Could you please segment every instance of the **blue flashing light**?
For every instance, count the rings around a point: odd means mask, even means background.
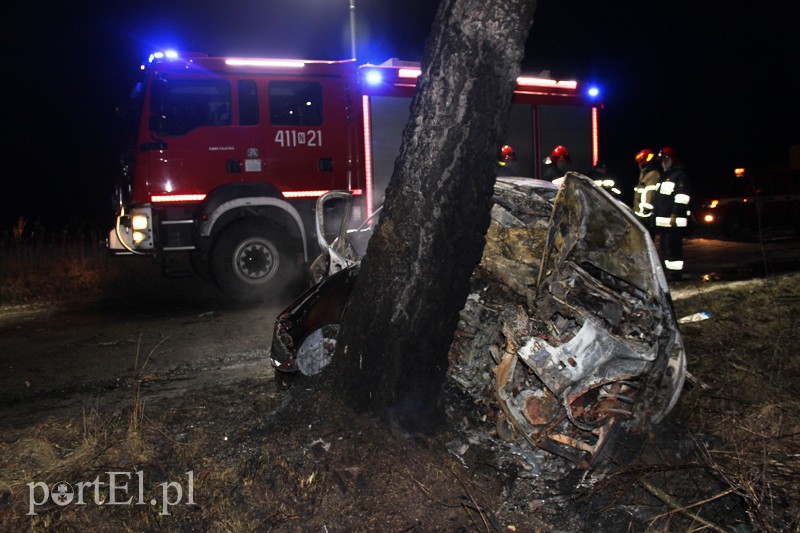
[[[148,61],[148,63],[152,63],[157,60],[169,59],[170,60],[178,59],[179,57],[178,52],[174,50],[166,50],[164,51],[157,51],[150,54]]]
[[[592,86],[587,90],[589,97],[593,98],[597,98],[598,97],[600,93],[600,89],[596,86]]]
[[[381,72],[374,70],[368,70],[365,75],[365,80],[367,84],[375,86],[381,84],[383,80],[383,76]]]

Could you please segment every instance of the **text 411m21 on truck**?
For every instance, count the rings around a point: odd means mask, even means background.
[[[132,133],[123,157],[123,171],[115,193],[117,218],[108,240],[111,253],[149,255],[161,263],[165,275],[188,270],[187,264],[209,277],[226,293],[239,300],[263,298],[298,278],[318,251],[313,226],[316,199],[329,190],[349,190],[357,199],[354,217],[366,218],[380,205],[397,156],[420,69],[418,64],[392,59],[380,65],[356,65],[354,60],[334,61],[210,57],[203,54],[154,53],[133,92],[130,119]],[[557,81],[544,74],[519,77],[509,121],[507,141],[515,150],[514,176],[541,177],[543,160],[555,144],[568,145],[575,168],[589,168],[596,162],[598,149],[597,118],[599,106],[576,81]]]

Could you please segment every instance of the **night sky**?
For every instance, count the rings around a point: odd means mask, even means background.
[[[0,204],[0,232],[8,231],[16,218],[103,226],[111,221],[110,196],[120,140],[114,117],[115,105],[124,103],[136,76],[136,69],[152,50],[168,47],[224,55],[342,59],[350,56],[348,0],[251,0],[226,2],[203,0],[53,2],[36,0],[14,8],[2,40],[8,70],[3,76],[7,98],[4,122],[5,185]],[[629,182],[638,174],[632,156],[642,147],[674,146],[686,164],[698,192],[727,180],[735,166],[758,167],[787,164],[789,146],[800,143],[800,75],[800,2],[719,3],[678,0],[670,2],[604,2],[539,0],[523,69],[534,73],[547,68],[555,78],[595,82],[602,87],[605,107],[600,117],[601,158],[607,161],[612,173]],[[419,61],[437,7],[434,0],[356,0],[359,61],[381,62],[390,57]]]

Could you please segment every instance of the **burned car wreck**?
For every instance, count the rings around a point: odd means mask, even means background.
[[[653,241],[629,209],[584,176],[570,172],[561,187],[528,178],[498,178],[495,187],[491,219],[482,260],[473,273],[470,294],[461,314],[450,350],[448,378],[487,412],[485,424],[493,424],[499,437],[511,440],[524,439],[537,447],[566,458],[584,468],[592,466],[617,427],[635,428],[660,421],[676,403],[685,379],[685,355],[665,278]],[[320,372],[332,358],[338,325],[358,274],[358,253],[348,240],[346,214],[335,240],[329,245],[322,233],[325,196],[318,203],[317,235],[326,252],[316,263],[314,271],[329,273],[277,317],[270,354],[276,370],[310,375]],[[332,197],[341,199],[345,193],[338,192]]]

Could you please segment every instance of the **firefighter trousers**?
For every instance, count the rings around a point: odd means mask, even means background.
[[[683,270],[683,228],[669,227],[671,228],[659,228],[661,258],[668,278],[676,279],[680,277]]]

